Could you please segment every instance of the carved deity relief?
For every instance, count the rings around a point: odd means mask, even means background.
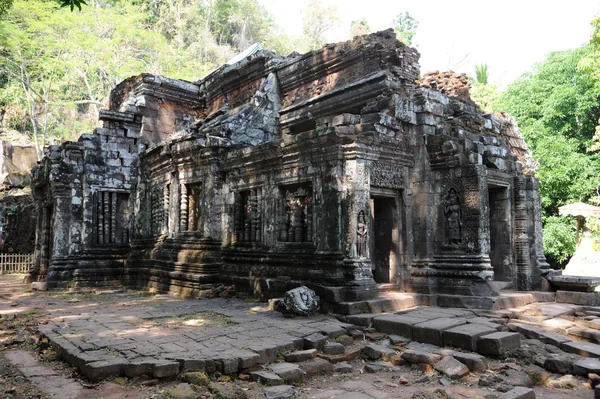
[[[362,258],[364,257],[368,257],[367,247],[368,245],[368,231],[366,219],[364,210],[361,210],[358,215],[357,228],[357,237],[356,242],[357,256]]]
[[[300,186],[295,190],[288,189],[284,191],[284,197],[282,201],[280,213],[280,222],[279,241],[284,242],[308,242],[312,241],[311,221],[312,195],[309,187]]]
[[[460,199],[455,189],[451,187],[445,199],[445,214],[446,220],[447,242],[449,245],[456,246],[460,245],[462,240],[462,216]]]

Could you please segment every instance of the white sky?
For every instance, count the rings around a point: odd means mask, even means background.
[[[413,42],[421,54],[420,64],[422,73],[433,70],[452,70],[474,75],[474,64],[488,63],[491,82],[504,86],[529,70],[537,62],[541,62],[549,52],[574,48],[586,43],[589,39],[592,31],[590,23],[594,16],[600,12],[600,0],[543,1],[539,0],[506,0],[495,2],[480,0],[328,0],[338,7],[340,20],[338,27],[326,34],[329,43],[350,39],[350,21],[365,18],[373,31],[382,30],[391,27],[393,18],[401,12],[408,11],[419,23]],[[290,34],[301,34],[301,11],[310,0],[258,0],[272,16],[277,24]]]

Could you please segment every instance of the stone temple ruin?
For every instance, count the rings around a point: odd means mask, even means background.
[[[497,296],[497,281],[511,283],[518,291],[544,288],[549,267],[543,255],[538,185],[533,175],[535,164],[512,118],[485,113],[472,102],[454,74],[429,74],[419,80],[419,52],[397,41],[391,29],[285,59],[263,50],[231,65],[225,65],[194,83],[145,74],[122,81],[112,92],[107,109],[99,114],[104,125],[76,141],[46,148],[46,156],[33,171],[33,195],[38,208],[35,280],[46,281],[50,289],[119,285],[201,297],[219,282],[262,298],[274,297],[303,284],[315,290],[324,301],[334,303],[375,298],[381,288],[432,295]]]

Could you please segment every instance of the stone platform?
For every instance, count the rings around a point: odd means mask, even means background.
[[[228,374],[274,361],[280,353],[297,349],[321,347],[325,341],[346,333],[350,325],[326,316],[296,319],[286,319],[279,312],[270,311],[262,304],[220,299],[202,301],[168,299],[154,306],[136,309],[118,309],[100,314],[90,312],[62,317],[61,322],[40,326],[39,331],[51,342],[64,360],[75,366],[92,381],[123,374],[129,377],[149,373],[158,378],[176,375],[181,372],[203,370]]]
[[[382,291],[376,299],[352,302],[345,302],[329,305],[325,310],[334,314],[347,315],[352,315],[366,313],[372,313],[397,312],[417,306],[437,306],[447,308],[459,308],[489,310],[499,310],[519,307],[538,302],[555,302],[556,294],[552,292],[534,292],[502,291],[498,296],[488,297],[434,294],[430,295],[389,291]]]

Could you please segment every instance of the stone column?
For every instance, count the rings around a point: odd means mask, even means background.
[[[193,212],[193,207],[191,211],[188,208],[188,198],[187,185],[181,182],[180,187],[180,226],[179,228],[182,233],[189,230],[188,221],[188,216],[189,216],[188,212]]]
[[[49,256],[65,256],[69,254],[69,237],[71,212],[70,208],[71,204],[70,187],[61,187],[59,188],[55,186],[54,192],[55,194],[54,221],[53,231],[54,235],[54,241],[52,247],[52,252]]]
[[[526,177],[519,176],[514,178],[514,187],[515,218],[514,231],[515,238],[514,242],[516,254],[516,286],[517,290],[526,291],[531,290],[531,280],[529,264],[530,260],[530,251],[528,234],[528,205],[526,191]]]

